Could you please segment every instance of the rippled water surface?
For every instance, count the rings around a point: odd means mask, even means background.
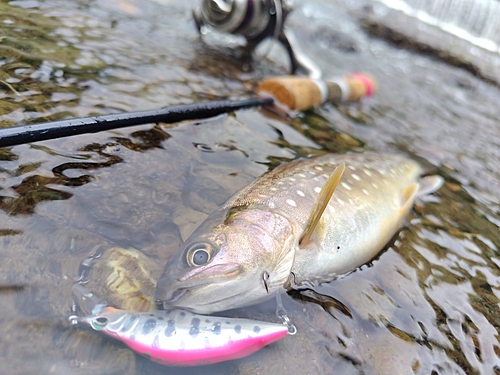
[[[500,374],[500,269],[500,201],[500,164],[499,89],[462,70],[369,37],[341,2],[308,2],[289,19],[305,49],[330,77],[354,71],[368,71],[380,84],[375,98],[358,106],[328,106],[289,120],[258,110],[247,110],[205,121],[150,125],[0,149],[0,363],[3,374],[356,374]],[[69,325],[71,290],[81,261],[98,249],[104,253],[89,276],[92,289],[118,304],[125,303],[108,290],[106,263],[118,249],[138,248],[142,262],[153,281],[182,239],[230,195],[281,162],[326,151],[345,152],[352,149],[403,152],[420,161],[430,172],[442,175],[447,184],[426,202],[419,202],[406,225],[379,257],[348,275],[311,290],[295,291],[284,297],[284,305],[298,329],[297,336],[288,337],[242,360],[193,369],[166,369],[138,356],[121,344]],[[0,1],[0,127],[72,117],[147,109],[208,99],[251,97],[251,88],[266,75],[286,74],[287,60],[275,50],[269,59],[252,64],[240,61],[225,48],[202,44],[190,19],[194,1],[89,1]],[[273,301],[235,313],[275,322]],[[145,296],[153,287],[142,285]]]

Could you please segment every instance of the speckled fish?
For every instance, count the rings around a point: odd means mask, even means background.
[[[167,306],[185,308],[200,313],[208,313],[251,305],[272,297],[274,293],[297,286],[331,280],[336,276],[349,272],[370,260],[383,248],[399,228],[417,196],[435,191],[443,184],[440,176],[420,177],[422,169],[415,161],[399,155],[368,153],[359,154],[353,153],[341,155],[330,154],[310,159],[293,161],[264,174],[253,183],[236,194],[221,208],[208,217],[192,234],[167,264],[158,282],[155,297]]]
[[[89,315],[78,318],[78,322],[86,324],[95,330],[100,331],[124,343],[136,352],[159,364],[174,366],[195,366],[215,363],[244,357],[251,354],[265,346],[286,336],[288,332],[287,327],[281,324],[243,319],[200,315],[181,310],[161,310],[144,313],[132,312],[118,309],[108,306],[79,284],[72,288],[81,309]],[[92,313],[86,312],[90,308]]]

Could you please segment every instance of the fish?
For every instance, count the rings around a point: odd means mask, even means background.
[[[81,309],[88,315],[76,318],[78,323],[84,324],[122,342],[134,351],[159,364],[170,366],[197,366],[211,364],[241,358],[249,355],[270,344],[283,338],[288,335],[288,327],[282,324],[238,318],[231,318],[201,315],[179,309],[159,310],[148,312],[136,312],[119,309],[109,306],[80,284],[76,284],[73,288],[73,292]]]
[[[415,161],[401,154],[361,153],[329,154],[309,159],[299,159],[282,165],[264,174],[251,184],[235,194],[220,208],[207,217],[166,264],[156,286],[155,298],[166,306],[186,309],[199,313],[210,313],[253,305],[271,298],[277,293],[303,286],[316,285],[352,271],[375,257],[398,231],[417,197],[434,192],[443,184],[443,178],[437,175],[421,177],[424,169]]]

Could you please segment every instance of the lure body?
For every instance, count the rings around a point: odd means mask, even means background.
[[[159,364],[173,366],[195,366],[215,363],[244,357],[249,355],[269,344],[286,336],[288,332],[287,327],[281,324],[235,318],[230,318],[200,315],[181,310],[160,310],[143,313],[126,311],[107,306],[102,302],[94,305],[91,315],[79,318],[78,321],[87,324],[95,330],[100,331],[123,342],[136,352]],[[95,297],[84,289],[80,284],[74,287],[75,295],[80,295],[84,302],[90,302]]]

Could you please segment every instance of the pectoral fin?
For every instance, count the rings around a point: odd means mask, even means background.
[[[341,163],[334,171],[328,179],[318,195],[318,199],[313,209],[308,222],[304,231],[304,235],[299,242],[299,247],[307,247],[313,240],[313,235],[317,227],[321,217],[329,202],[345,170],[345,164]]]

